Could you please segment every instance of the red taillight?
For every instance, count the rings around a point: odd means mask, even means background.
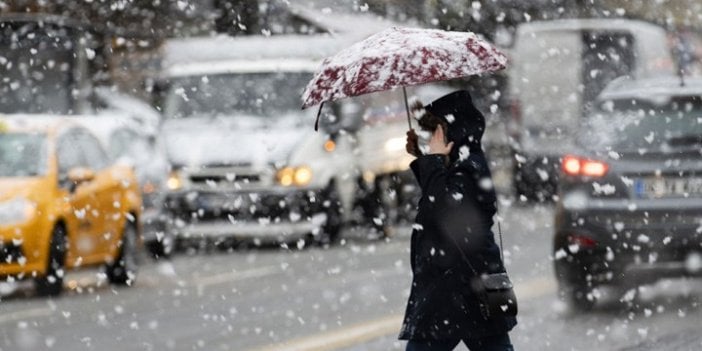
[[[607,172],[609,167],[606,163],[599,161],[587,159],[569,155],[564,157],[562,161],[562,169],[567,175],[576,176],[603,177]]]
[[[597,242],[593,239],[587,236],[574,234],[573,235],[569,235],[568,238],[569,245],[576,245],[581,248],[594,248],[597,244]]]

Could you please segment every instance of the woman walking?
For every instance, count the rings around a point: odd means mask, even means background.
[[[408,341],[406,351],[451,351],[462,341],[472,351],[513,350],[508,333],[516,324],[515,316],[490,314],[486,305],[475,291],[475,282],[480,275],[505,272],[504,266],[491,229],[496,211],[496,195],[492,185],[491,174],[481,146],[481,138],[485,129],[485,117],[475,108],[468,91],[457,91],[424,106],[419,124],[425,132],[431,132],[431,139],[421,153],[416,133],[411,129],[407,135],[407,151],[417,157],[411,164],[411,168],[420,186],[422,192],[411,240],[411,261],[413,280],[400,338]]]

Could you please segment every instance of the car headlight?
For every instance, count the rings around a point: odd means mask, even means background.
[[[279,183],[284,186],[292,186],[290,185],[303,186],[308,184],[312,181],[313,174],[312,170],[306,166],[299,167],[285,167],[278,171],[276,177]]]
[[[156,184],[150,181],[146,181],[146,182],[142,187],[142,193],[145,194],[151,194],[155,192],[157,188]]]
[[[331,139],[327,139],[323,146],[325,150],[326,151],[330,153],[334,151],[336,148],[336,142],[333,140]]]
[[[181,176],[179,172],[175,171],[172,171],[169,175],[166,184],[169,190],[177,190],[183,187],[183,181]]]
[[[8,225],[26,222],[34,216],[36,205],[24,198],[18,197],[8,201],[0,202],[0,225]]]
[[[384,145],[384,148],[386,152],[391,152],[389,153],[405,150],[406,142],[406,138],[396,137],[397,138],[392,138],[387,140]]]

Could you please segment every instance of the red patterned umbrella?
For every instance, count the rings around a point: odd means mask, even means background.
[[[302,96],[303,108],[333,100],[396,88],[475,75],[505,69],[507,61],[506,56],[490,43],[469,32],[458,32],[428,29],[394,27],[378,33],[343,50],[337,54],[324,60],[321,68],[307,86]]]

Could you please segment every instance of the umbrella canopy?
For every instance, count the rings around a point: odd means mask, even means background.
[[[428,29],[394,27],[378,33],[343,50],[337,54],[324,60],[321,68],[307,86],[302,96],[304,108],[328,101],[374,92],[435,81],[446,80],[501,70],[506,67],[507,57],[490,43],[469,32],[457,32]]]

